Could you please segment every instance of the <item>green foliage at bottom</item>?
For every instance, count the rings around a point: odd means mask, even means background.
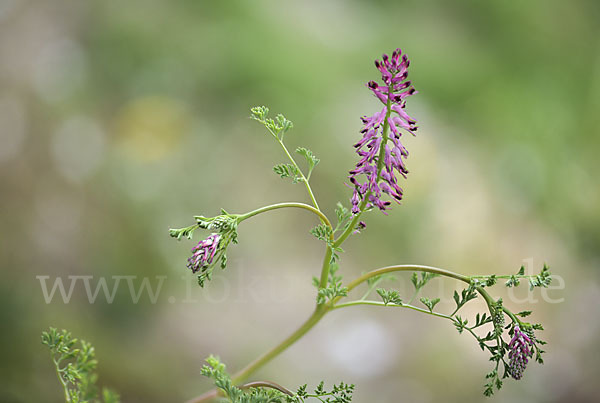
[[[307,392],[307,385],[300,386],[295,393],[277,385],[265,382],[265,386],[255,387],[235,386],[227,372],[224,364],[220,362],[218,358],[212,356],[206,359],[208,365],[203,366],[201,374],[214,380],[215,386],[225,395],[221,400],[224,402],[239,403],[303,403],[309,399],[317,400],[321,402],[332,403],[346,403],[351,402],[354,389],[354,385],[342,383],[333,386],[332,390],[326,390],[322,381],[312,393]]]
[[[96,385],[97,376],[95,372],[97,365],[94,347],[89,343],[72,337],[71,333],[65,330],[59,331],[51,327],[48,332],[44,331],[42,335],[42,344],[46,345],[50,350],[59,380],[64,390],[65,399],[67,403],[119,403],[119,395],[115,392],[105,388],[102,391],[102,398],[99,397],[99,391]]]

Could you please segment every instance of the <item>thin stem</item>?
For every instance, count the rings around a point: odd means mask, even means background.
[[[320,209],[308,180],[305,176],[293,157],[289,152],[282,140],[275,136],[283,149],[288,158],[300,174],[303,182],[304,182],[310,198],[313,204],[316,209],[320,210]]]
[[[259,369],[294,343],[316,325],[329,310],[330,309],[321,304],[315,310],[311,316],[305,321],[303,325],[278,345],[252,362],[232,377],[232,382],[236,384],[240,383],[247,379],[253,372]]]
[[[280,385],[273,382],[267,381],[257,381],[255,382],[250,382],[245,384],[240,387],[240,389],[259,388],[268,388],[275,389],[281,392],[290,396],[294,396],[295,394],[293,392],[286,388]]]
[[[411,304],[417,296],[420,290],[420,288],[418,289],[416,289],[412,296],[409,300],[408,303]]]
[[[332,226],[326,215],[316,208],[307,204],[292,202],[288,202],[284,203],[281,203],[265,206],[247,213],[239,216],[238,220],[241,222],[262,213],[283,208],[301,208],[309,211],[318,216],[321,221],[331,229],[333,234]],[[320,278],[320,288],[323,288],[327,286],[330,263],[333,251],[328,244],[323,262]]]
[[[444,314],[428,310],[408,304],[396,304],[388,303],[387,306],[384,302],[376,301],[359,300],[346,303],[334,305],[332,309],[344,308],[345,307],[361,305],[383,306],[394,307],[398,307],[411,309],[422,313],[451,320],[453,320],[452,317]]]
[[[377,279],[377,280],[370,284],[370,285],[367,290],[360,299],[364,301],[372,292],[377,286],[380,281],[380,279]]]
[[[505,307],[503,306],[502,308],[505,313],[513,320],[513,322],[518,324],[521,325],[524,323],[518,318],[510,311]]]
[[[307,210],[318,216],[321,221],[331,228],[331,224],[327,217],[321,211],[314,207],[307,204],[294,202],[286,202],[284,203],[279,203],[262,207],[239,216],[238,220],[241,222],[252,217],[262,213],[278,209],[285,208],[299,208]]]
[[[502,279],[521,278],[523,279],[528,278],[533,278],[537,276],[535,275],[530,275],[524,274],[522,275],[516,274],[512,275],[495,275],[496,280],[497,279]],[[475,275],[471,277],[474,279],[486,279],[492,276],[488,275]]]
[[[64,390],[66,402],[71,402],[70,396],[67,383],[65,381],[62,375],[62,371],[60,367],[59,361],[53,359],[56,368],[56,372],[60,382],[62,385]]]
[[[248,383],[238,386],[238,388],[243,390],[251,388],[268,388],[275,389],[290,396],[294,396],[294,393],[284,387],[273,382],[267,381],[257,381]],[[218,389],[214,389],[202,395],[192,399],[185,403],[200,403],[209,402],[223,393]]]
[[[368,199],[370,192],[367,193],[359,206],[359,211],[353,218],[351,222],[344,232],[340,235],[332,246],[337,247],[341,246],[354,230],[361,216],[364,212]]]
[[[288,348],[315,326],[331,309],[360,304],[377,305],[382,304],[375,301],[358,301],[351,303],[335,305],[335,303],[343,297],[338,297],[326,304],[318,305],[313,313],[298,329],[279,344],[246,366],[232,377],[232,382],[237,385],[247,379],[251,374],[265,365]],[[439,274],[448,277],[454,278],[465,282],[470,283],[470,278],[466,276],[446,270],[433,267],[417,265],[399,265],[386,267],[374,270],[365,274],[353,281],[348,285],[348,289],[351,290],[370,278],[391,272],[402,271],[422,271]],[[436,316],[452,319],[446,315],[435,312],[430,312],[420,308],[412,306],[402,306],[410,309]],[[266,206],[265,208],[248,213],[246,218],[264,211],[268,211]],[[200,403],[200,400],[193,400],[188,403]],[[301,208],[312,207],[303,204]],[[276,208],[293,207],[287,205]],[[274,209],[272,205],[267,207]]]
[[[347,285],[348,291],[350,291],[362,283],[373,277],[375,277],[386,273],[404,271],[419,271],[432,273],[456,279],[470,284],[470,277],[450,271],[444,269],[420,265],[397,265],[395,266],[390,266],[377,269],[364,274],[351,282]],[[336,302],[340,297],[333,301]]]

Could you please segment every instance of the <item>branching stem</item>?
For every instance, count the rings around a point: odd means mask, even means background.
[[[377,269],[366,273],[351,282],[347,286],[349,291],[371,278],[384,274],[393,272],[410,271],[428,272],[441,275],[442,276],[453,278],[470,284],[471,278],[467,276],[447,270],[439,268],[421,265],[397,265],[395,266],[390,266]]]
[[[53,358],[53,362],[54,362],[56,368],[56,372],[60,382],[62,385],[64,390],[66,402],[71,402],[68,386],[62,375],[63,370],[60,367],[60,362],[57,360]]]
[[[386,304],[380,301],[359,300],[346,303],[334,305],[332,309],[337,309],[352,306],[364,305],[396,307],[411,309],[419,312],[434,316],[451,320],[454,320],[451,316],[421,308],[413,305],[407,304],[396,304],[390,303]]]
[[[320,209],[313,192],[308,179],[304,174],[298,165],[295,160],[289,152],[282,140],[275,136],[290,161],[300,174],[301,178],[305,185],[310,198],[313,204],[316,209],[320,210]]]

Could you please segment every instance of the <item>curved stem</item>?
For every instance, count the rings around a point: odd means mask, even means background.
[[[350,291],[362,283],[373,277],[392,272],[409,271],[417,271],[433,273],[459,280],[470,284],[471,280],[470,277],[444,269],[434,267],[419,265],[398,265],[394,266],[390,266],[377,269],[364,274],[347,285],[348,291]],[[336,302],[340,297],[333,301]]]
[[[318,216],[322,222],[326,224],[328,227],[332,228],[331,224],[327,217],[321,211],[314,207],[304,203],[290,202],[286,202],[265,206],[260,208],[239,216],[238,221],[241,222],[252,217],[262,213],[278,209],[285,208],[299,208],[307,210]]]
[[[260,208],[239,216],[238,221],[241,222],[247,219],[262,213],[283,208],[301,208],[309,211],[318,216],[321,221],[331,229],[333,234],[333,228],[329,220],[326,215],[322,213],[319,209],[304,203],[290,202],[280,203],[267,206]],[[330,262],[332,254],[332,250],[328,244],[323,262],[320,278],[320,288],[326,287],[328,279]]]
[[[524,323],[518,318],[509,310],[505,307],[503,306],[502,308],[505,313],[513,320],[513,322],[518,324],[521,325]]]
[[[257,381],[255,382],[250,382],[245,384],[240,387],[241,389],[254,388],[268,388],[275,389],[281,392],[290,396],[294,396],[295,394],[293,392],[286,388],[280,385],[273,382],[267,381]]]
[[[254,372],[262,367],[293,344],[310,330],[322,319],[325,314],[331,310],[347,306],[363,304],[372,305],[380,305],[380,303],[373,301],[356,301],[345,304],[335,305],[335,303],[343,297],[338,297],[327,304],[318,305],[313,313],[298,329],[279,344],[246,366],[232,377],[232,383],[238,384],[244,381]],[[391,272],[402,271],[422,271],[434,273],[453,278],[470,283],[470,278],[466,276],[446,270],[433,267],[417,265],[399,265],[386,267],[374,270],[363,275],[352,282],[348,286],[349,290],[353,289],[370,278]],[[276,208],[291,207],[298,207],[318,211],[310,206],[299,203],[283,203],[280,205],[275,205],[256,210],[245,215],[244,219],[268,210]],[[407,308],[448,319],[447,315],[440,314],[436,312],[430,312],[414,306],[402,306]],[[187,403],[200,403],[210,400],[200,400],[197,398]],[[204,395],[212,398],[216,397],[215,390]]]
[[[321,304],[315,310],[311,316],[305,321],[303,325],[278,345],[252,362],[232,377],[232,383],[237,384],[243,382],[251,374],[263,366],[275,357],[284,351],[316,325],[329,310],[330,309]]]
[[[273,382],[267,381],[257,381],[248,383],[238,386],[239,389],[260,388],[268,388],[275,389],[290,396],[294,396],[294,393],[284,387]],[[200,403],[209,402],[220,395],[222,392],[218,389],[214,389],[202,395],[192,399],[185,403]]]

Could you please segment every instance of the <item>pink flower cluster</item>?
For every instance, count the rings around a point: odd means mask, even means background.
[[[215,233],[201,241],[195,246],[192,249],[192,256],[188,260],[187,267],[191,269],[193,273],[195,273],[211,265],[219,249],[219,245],[221,238],[220,234]]]
[[[514,326],[514,335],[509,345],[509,359],[508,372],[513,378],[517,380],[521,379],[529,359],[533,354],[533,349],[531,348],[533,344],[531,339],[525,333],[520,330],[519,326]]]
[[[376,60],[375,65],[382,75],[383,86],[372,80],[366,85],[372,92],[384,105],[380,111],[369,117],[362,117],[363,127],[361,131],[363,138],[354,145],[360,158],[355,168],[350,173],[349,179],[354,186],[354,192],[351,200],[353,214],[359,214],[361,202],[367,197],[366,208],[375,206],[385,213],[391,202],[381,199],[382,193],[386,193],[399,203],[402,198],[403,190],[397,183],[396,172],[405,177],[408,172],[403,161],[408,155],[408,150],[400,143],[401,130],[405,130],[412,134],[417,130],[416,122],[404,111],[406,103],[405,99],[416,92],[410,81],[406,81],[408,75],[407,70],[410,63],[406,55],[402,55],[400,49],[396,49],[389,58],[387,54],[383,54],[382,61]],[[364,175],[364,182],[359,180],[360,175]]]

